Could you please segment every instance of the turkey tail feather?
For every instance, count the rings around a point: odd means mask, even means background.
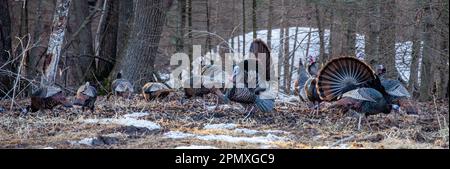
[[[332,60],[327,63],[319,72],[317,83],[317,91],[321,99],[325,101],[334,101],[341,97],[344,93],[357,88],[365,86],[368,83],[376,79],[376,75],[370,66],[364,62],[356,58],[352,57],[340,57]]]

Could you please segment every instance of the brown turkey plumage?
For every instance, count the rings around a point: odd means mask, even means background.
[[[94,111],[96,99],[97,99],[97,91],[95,87],[89,84],[91,83],[87,82],[83,85],[78,88],[77,92],[75,97],[74,104],[75,105],[81,106],[83,111],[85,111],[85,108],[89,108],[92,111]]]
[[[175,90],[168,87],[165,84],[157,82],[148,82],[150,83],[146,83],[142,88],[142,93],[146,101],[149,101],[157,99],[162,99],[168,96],[170,93],[175,92]]]
[[[36,112],[40,110],[51,109],[59,105],[63,105],[65,107],[72,107],[72,103],[67,99],[60,88],[53,86],[42,86],[32,93],[31,100],[31,104],[30,108],[31,112]]]

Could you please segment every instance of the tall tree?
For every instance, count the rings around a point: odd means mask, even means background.
[[[85,82],[88,78],[93,76],[92,72],[94,64],[94,49],[92,41],[93,38],[91,30],[89,4],[89,0],[78,0],[70,2],[72,3],[69,15],[67,27],[67,34],[72,39],[66,38],[66,42],[67,50],[64,50],[62,54],[65,58],[62,60],[65,65],[65,69],[68,71],[64,71],[64,84],[68,86],[76,87],[80,85]]]
[[[253,31],[253,39],[256,39],[257,37],[257,28],[258,30],[257,23],[257,4],[256,0],[252,0],[252,23],[253,27],[252,25]]]
[[[433,12],[431,6],[431,2],[423,2],[423,8],[424,12],[423,25],[424,29],[422,35],[423,45],[423,53],[422,58],[421,73],[420,77],[421,81],[420,88],[420,94],[419,101],[426,101],[430,100],[433,88],[434,81],[433,62],[434,58],[433,53],[433,45],[434,45],[432,37],[432,33],[434,28],[433,17]]]
[[[8,50],[9,51],[11,51],[11,20],[9,12],[8,0],[0,0],[0,69],[7,70],[11,69],[10,68],[9,66],[5,65],[9,58]],[[6,94],[6,90],[10,88],[10,81],[8,76],[7,76],[2,72],[0,72],[0,97],[2,97]]]
[[[422,42],[420,38],[420,34],[422,31],[422,27],[421,23],[422,19],[422,8],[421,3],[417,1],[416,4],[416,15],[414,20],[414,24],[412,38],[412,51],[411,56],[410,75],[408,85],[408,89],[410,93],[414,94],[417,93],[418,86],[418,78],[419,64],[419,60],[421,56],[421,49],[422,45],[421,44]]]
[[[365,38],[365,60],[374,67],[378,64],[379,60],[380,60],[378,56],[378,50],[379,42],[378,44],[379,30],[379,7],[380,1],[378,0],[366,0],[365,3],[367,7],[367,10],[366,19],[368,27],[366,33],[367,31]]]
[[[268,31],[267,36],[267,44],[271,49],[272,45],[272,35],[273,19],[274,21],[273,17],[274,17],[273,15],[274,11],[273,0],[269,0],[268,5],[268,23],[267,27]]]
[[[324,63],[326,62],[328,58],[326,57],[325,50],[325,41],[323,21],[323,16],[321,8],[318,3],[317,1],[314,5],[315,15],[317,26],[319,37],[319,47],[320,45],[319,54],[319,63]],[[309,37],[310,39],[311,33],[310,31]],[[309,41],[311,39],[307,40]],[[305,56],[308,57],[308,55]]]
[[[246,48],[246,13],[245,0],[242,0],[242,26],[243,40],[242,52],[244,56],[246,52],[246,50],[245,52]]]
[[[344,29],[343,29],[345,37],[344,37],[345,42],[343,45],[342,54],[348,56],[354,56],[356,52],[356,26],[357,20],[356,15],[357,17],[358,6],[356,2],[352,1],[346,1],[344,6],[343,17],[343,23]]]
[[[184,39],[186,24],[186,0],[179,0],[177,6],[178,11],[178,16],[179,20],[177,26],[177,32],[176,47],[176,51],[179,52],[184,52]]]
[[[290,93],[291,83],[290,66],[289,47],[290,45],[289,40],[290,42],[289,33],[289,8],[288,10],[289,4],[289,0],[284,0],[284,4],[283,5],[284,7],[282,27],[285,31],[283,32],[285,33],[283,43],[284,43],[283,48],[283,61],[284,69],[283,67],[284,81],[284,85],[283,83],[285,93]]]
[[[379,49],[379,53],[381,57],[379,62],[384,65],[386,68],[387,73],[386,74],[387,78],[397,79],[399,76],[395,63],[396,47],[395,49],[396,38],[396,34],[395,29],[397,25],[395,21],[396,17],[395,13],[396,9],[396,4],[395,0],[386,0],[381,2],[380,10],[381,16],[380,28],[379,45],[380,43]]]
[[[127,47],[125,49],[125,53],[124,57],[116,63],[114,70],[116,72],[123,71],[123,77],[134,83],[136,88],[142,87],[144,83],[154,80],[153,73],[156,73],[154,69],[154,61],[158,52],[158,47],[166,17],[166,13],[172,4],[172,0],[155,0],[151,1],[145,0],[134,0],[134,16]]]
[[[119,15],[118,17],[119,21],[118,25],[117,46],[117,56],[116,61],[123,57],[124,57],[125,53],[124,51],[126,46],[127,46],[127,40],[130,35],[131,26],[134,13],[133,12],[133,3],[135,3],[131,0],[119,0]]]
[[[114,62],[117,57],[118,53],[117,48],[118,41],[116,39],[118,38],[119,16],[119,8],[120,0],[108,0],[106,6],[105,17],[105,21],[103,26],[100,31],[100,44],[99,49],[97,49],[99,53],[98,57],[98,64],[96,64],[95,74],[97,79],[101,81],[105,78],[107,78],[109,74],[112,70],[114,65]]]
[[[58,67],[59,62],[61,58],[61,51],[65,36],[66,32],[66,28],[68,20],[69,10],[71,6],[71,0],[57,0],[54,14],[53,18],[52,31],[49,41],[49,45],[45,56],[43,69],[45,73],[43,76],[42,81],[45,85],[55,85]]]

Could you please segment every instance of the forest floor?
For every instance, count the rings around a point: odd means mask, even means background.
[[[448,101],[424,103],[417,103],[420,110],[419,115],[407,115],[403,112],[370,116],[363,120],[362,130],[357,130],[357,116],[350,113],[344,114],[336,110],[327,110],[326,105],[322,106],[320,113],[313,115],[305,103],[277,101],[276,112],[268,114],[257,113],[245,120],[244,108],[238,104],[216,106],[215,98],[189,100],[181,104],[181,93],[177,93],[163,100],[146,102],[139,98],[128,100],[120,98],[112,98],[108,101],[104,96],[97,99],[95,112],[86,111],[82,113],[81,108],[76,107],[68,109],[62,107],[58,107],[51,111],[23,115],[19,112],[7,111],[0,113],[0,148],[34,148],[38,149],[95,148],[135,148],[139,149],[206,148],[234,149],[263,148],[300,149],[321,149],[325,148],[348,149],[358,149],[362,148],[375,149],[409,149],[424,148],[449,149],[449,112]],[[10,100],[0,101],[0,107],[9,108]],[[29,99],[18,101],[19,105],[29,105]]]

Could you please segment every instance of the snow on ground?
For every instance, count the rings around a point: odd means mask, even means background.
[[[125,115],[123,117],[119,118],[113,118],[93,119],[87,119],[83,120],[84,123],[93,124],[91,123],[106,124],[113,124],[127,126],[132,126],[137,127],[146,128],[150,130],[156,130],[161,128],[161,126],[153,122],[145,120],[139,120],[136,118],[142,117],[148,115],[148,113],[133,113]]]
[[[94,138],[85,138],[79,141],[71,141],[69,142],[73,145],[86,145],[91,146],[93,144]]]
[[[177,131],[170,131],[166,133],[164,133],[164,137],[166,138],[177,139],[181,139],[196,136],[193,134],[185,133]]]
[[[277,136],[272,134],[269,134],[265,136],[244,137],[238,137],[227,135],[210,135],[196,136],[195,138],[202,140],[209,141],[221,141],[233,143],[238,143],[242,142],[251,143],[258,144],[256,143],[265,144],[273,142],[285,141],[289,140],[288,138],[284,137]]]
[[[195,145],[191,145],[189,146],[181,146],[174,148],[177,149],[217,149],[217,147],[209,146],[203,146]]]
[[[143,117],[149,115],[149,113],[147,112],[142,112],[144,113],[138,112],[134,113],[124,115],[125,118],[136,118]]]
[[[283,134],[287,135],[289,132],[278,130],[258,130],[242,128],[237,128],[237,125],[232,123],[222,123],[220,124],[208,124],[203,127],[204,130],[223,130],[232,131],[235,133],[249,135],[247,136],[237,136],[218,134],[205,134],[201,135],[177,131],[170,131],[164,134],[165,138],[178,139],[185,139],[192,138],[207,141],[220,141],[232,143],[238,143],[242,142],[254,144],[269,144],[275,142],[283,142],[291,140],[286,136],[278,136],[274,134]],[[257,134],[263,134],[258,136],[253,136]]]
[[[234,129],[238,126],[236,124],[230,123],[228,124],[208,124],[203,127],[203,129],[207,130],[216,129],[216,130],[221,129],[226,129],[231,130],[229,129]]]

